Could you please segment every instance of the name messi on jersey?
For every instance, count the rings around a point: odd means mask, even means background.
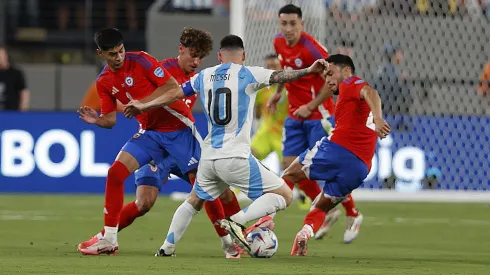
[[[214,74],[210,76],[210,82],[214,82],[225,81],[230,79],[230,74]]]

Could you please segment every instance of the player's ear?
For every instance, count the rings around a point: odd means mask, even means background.
[[[245,61],[246,57],[246,55],[245,51],[243,51],[242,56],[242,61]]]
[[[304,27],[304,20],[301,19],[301,26]]]
[[[221,51],[218,51],[217,55],[218,53],[218,60],[221,64],[222,62],[222,56]]]
[[[96,51],[99,56],[102,56],[102,52],[100,48],[96,48],[98,49]]]
[[[182,55],[184,50],[184,48],[182,44],[180,42],[179,47],[179,55]]]

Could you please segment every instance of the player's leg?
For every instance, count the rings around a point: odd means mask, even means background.
[[[308,136],[309,144],[310,148],[315,145],[315,143],[327,134],[330,135],[332,129],[332,125],[334,125],[333,117],[329,117],[328,119],[306,121],[305,125],[308,129]],[[346,198],[346,199],[342,201],[342,206],[344,207],[347,218],[347,227],[349,229],[359,215],[359,213],[356,208],[354,200],[350,194]],[[356,220],[362,220],[362,214],[361,217]]]
[[[243,234],[244,225],[248,222],[257,219],[284,209],[292,202],[292,193],[290,188],[274,173],[261,164],[256,158],[251,155],[248,159],[236,158],[230,159],[216,160],[216,172],[221,180],[228,183],[232,186],[237,188],[254,201],[247,207],[236,214],[228,218],[222,222],[222,226],[239,241],[242,247],[250,253],[250,248]]]
[[[135,219],[147,213],[151,209],[155,202],[162,184],[167,180],[168,172],[161,168],[153,164],[148,164],[135,171],[136,200],[124,205],[121,211],[118,227],[118,231],[119,231],[132,224]],[[105,233],[105,229],[103,229],[89,240],[83,242],[78,245],[78,250],[86,248],[92,245],[99,240],[102,239]]]
[[[283,167],[289,167],[299,155],[309,148],[308,129],[305,124],[308,121],[300,121],[287,117],[285,121],[283,132]],[[290,188],[293,189],[295,183],[312,201],[317,197],[321,190],[316,182],[306,178],[295,181],[291,181],[291,178],[283,178]]]
[[[201,160],[199,163],[199,167],[196,180],[192,191],[187,199],[178,207],[173,216],[173,218],[164,242],[155,255],[156,256],[170,256],[175,253],[176,245],[183,235],[191,221],[193,216],[201,210],[205,202],[216,199],[228,186],[219,180],[215,172],[214,161],[206,161]]]
[[[325,220],[325,215],[331,210],[355,189],[361,185],[368,172],[367,166],[359,159],[345,148],[331,142],[326,138],[322,140],[321,146],[316,146],[301,156],[300,160],[306,175],[310,178],[319,180],[322,179],[326,180],[323,191],[315,200],[312,208],[305,218],[303,228],[296,236],[291,253],[294,256],[304,256],[307,252],[307,242],[322,226]]]
[[[156,133],[151,131],[136,134],[125,144],[108,171],[106,183],[106,187],[104,211],[104,228],[105,232],[104,237],[92,245],[79,251],[83,254],[92,255],[97,255],[103,253],[111,254],[118,250],[117,236],[120,214],[123,207],[124,195],[124,182],[126,178],[140,167],[148,163],[153,159],[156,161],[162,156],[162,152],[152,137]]]
[[[196,178],[196,173],[201,154],[201,150],[199,140],[202,140],[195,127],[186,127],[184,129],[167,134],[165,139],[164,137],[159,141],[169,154],[178,170],[179,170],[188,177],[190,183],[193,184]],[[220,199],[217,199],[206,202],[204,205],[206,212],[217,233],[220,238],[223,247],[228,251],[229,246],[232,242],[231,238],[225,230],[220,226],[218,221],[225,218],[224,208]]]

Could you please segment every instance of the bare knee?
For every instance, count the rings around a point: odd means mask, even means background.
[[[149,211],[153,206],[158,196],[158,188],[153,186],[152,186],[141,185],[137,187],[136,194],[136,205],[139,212],[143,215]]]
[[[204,200],[199,198],[194,190],[195,189],[193,189],[190,194],[186,201],[190,204],[192,205],[195,210],[199,211],[201,210],[203,206],[205,201]]]
[[[153,206],[155,202],[156,201],[151,199],[153,198],[145,197],[144,198],[136,200],[136,204],[137,208],[141,215],[143,215],[147,213]]]
[[[283,178],[287,179],[295,183],[296,183],[307,178],[304,171],[302,170],[303,166],[298,162],[300,161],[296,159],[293,163],[286,168],[283,174]]]
[[[233,200],[233,196],[234,198],[233,190],[232,192],[229,188],[227,189],[220,195],[219,199],[224,202],[232,202]]]

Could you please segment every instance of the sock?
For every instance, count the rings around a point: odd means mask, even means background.
[[[346,212],[346,216],[351,217],[356,217],[358,216],[358,212],[356,208],[355,209],[355,204],[351,194],[350,194],[346,196],[346,197],[342,202],[342,206],[343,206]]]
[[[306,195],[313,201],[321,192],[321,190],[318,184],[315,180],[314,180],[305,179],[299,182],[298,183],[298,187],[302,190],[303,190]]]
[[[283,179],[288,186],[289,186],[292,191],[294,187],[294,182],[293,182],[288,179],[284,177],[283,178]]]
[[[306,215],[306,216],[303,224],[311,226],[313,230],[313,232],[317,232],[319,228],[320,228],[324,221],[326,216],[326,213],[322,210],[316,208],[312,210]]]
[[[104,226],[104,232],[105,230],[104,237],[104,238],[113,244],[116,244],[117,242],[117,234],[118,230],[117,226],[115,227],[108,226]]]
[[[225,249],[230,246],[234,245],[234,243],[230,235],[228,233],[227,235],[220,238],[223,250],[224,249]]]
[[[105,226],[112,227],[117,227],[119,222],[120,214],[123,205],[124,199],[124,180],[129,176],[129,172],[125,165],[121,162],[115,161],[109,169],[107,178],[106,182],[105,203],[104,214],[104,222]]]
[[[220,220],[225,218],[225,213],[223,207],[219,198],[218,198],[213,201],[207,201],[204,203],[204,207],[208,216],[216,231],[219,237],[223,237],[229,234],[222,228],[218,222]]]
[[[121,211],[119,223],[118,227],[118,231],[120,231],[126,227],[133,223],[134,220],[138,217],[142,216],[143,214],[139,212],[135,201],[133,201],[123,206],[123,207]],[[104,235],[105,231],[103,228],[100,233],[96,235],[99,239]]]
[[[233,197],[232,201],[228,202],[222,201],[221,200],[223,208],[224,209],[225,217],[229,217],[232,216],[237,213],[241,210],[239,203],[236,196],[234,192],[231,192]]]
[[[232,220],[242,225],[248,222],[262,217],[268,215],[275,213],[277,211],[282,210],[286,208],[286,203],[285,199],[281,196],[277,194],[271,193],[266,193],[254,201],[247,207],[231,217]]]
[[[193,206],[186,201],[183,202],[177,209],[174,214],[167,236],[164,243],[161,247],[161,249],[164,249],[167,254],[171,254],[175,251],[175,246],[181,238],[186,230],[191,221],[193,216],[197,214],[198,212]]]

